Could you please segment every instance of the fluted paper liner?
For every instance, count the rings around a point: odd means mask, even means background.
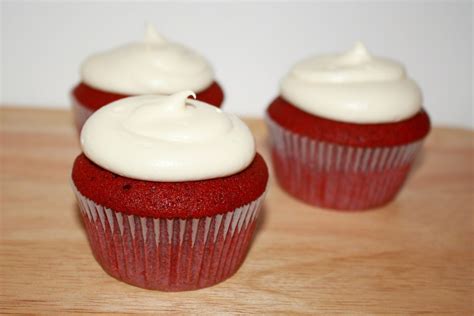
[[[398,146],[380,147],[356,147],[324,142],[294,133],[282,127],[267,116],[266,121],[270,131],[273,163],[276,176],[281,186],[292,195],[310,204],[328,208],[354,210],[372,208],[383,204],[393,199],[400,189],[422,144],[422,140]]]
[[[252,202],[229,212],[209,217],[185,219],[171,219],[144,217],[124,214],[102,206],[83,196],[73,185],[83,221],[94,256],[106,272],[118,279],[139,287],[169,291],[192,290],[210,286],[226,279],[236,272],[244,259],[252,238],[264,194]]]

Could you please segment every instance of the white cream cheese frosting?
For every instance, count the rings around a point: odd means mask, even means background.
[[[378,123],[395,122],[411,117],[420,110],[422,101],[421,91],[415,82],[407,77],[404,67],[395,61],[370,55],[363,43],[357,42],[353,48],[344,54],[331,54],[313,57],[303,60],[295,65],[281,83],[281,96],[299,108],[311,114],[334,120],[355,123]]]
[[[227,176],[240,172],[251,163],[255,155],[255,141],[249,129],[236,115],[227,114],[215,107],[199,101],[186,99],[190,96],[196,97],[192,91],[184,91],[168,96],[148,95],[131,97],[119,100],[99,109],[86,122],[81,133],[81,143],[84,154],[98,165],[112,172],[126,177],[143,180],[170,182],[201,180]]]
[[[191,90],[199,92],[207,88],[214,80],[213,70],[208,62],[200,55],[194,51],[180,44],[168,41],[156,32],[152,25],[148,25],[144,41],[129,44],[107,51],[93,55],[86,59],[81,67],[81,77],[83,82],[97,89],[128,95],[153,94],[170,94],[185,90]]]

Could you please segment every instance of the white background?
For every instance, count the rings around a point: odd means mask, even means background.
[[[406,65],[409,75],[418,82],[424,93],[424,104],[436,125],[453,125],[473,128],[472,80],[473,64],[472,5],[471,1],[431,2],[260,2],[127,2],[123,3],[105,2],[2,2],[1,59],[1,103],[5,105],[68,107],[68,92],[79,79],[78,72],[80,63],[89,54],[143,38],[145,20],[153,23],[164,36],[193,48],[208,58],[215,68],[217,79],[224,87],[226,98],[224,105],[226,110],[245,115],[261,116],[270,100],[277,95],[279,81],[293,63],[308,55],[341,51],[350,47],[357,40],[362,40],[374,54],[397,59]]]

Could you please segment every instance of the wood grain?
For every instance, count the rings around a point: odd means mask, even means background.
[[[150,313],[293,313],[322,314],[441,314],[465,315],[473,314],[473,199],[474,185],[473,148],[474,132],[436,127],[429,136],[421,158],[402,192],[392,204],[377,210],[351,214],[318,209],[301,203],[286,194],[273,181],[265,203],[263,216],[251,250],[244,264],[234,277],[214,287],[193,292],[171,293],[156,292],[133,287],[117,281],[103,272],[91,254],[69,184],[69,174],[74,157],[80,152],[70,113],[65,111],[2,108],[1,113],[1,152],[0,313],[36,313],[52,314],[97,312]],[[247,120],[256,136],[259,150],[269,162],[266,130],[261,120]]]

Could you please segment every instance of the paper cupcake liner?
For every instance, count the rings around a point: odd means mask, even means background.
[[[74,121],[78,132],[80,132],[86,120],[91,116],[94,111],[83,105],[72,95],[71,96],[72,109],[73,111],[74,117]]]
[[[93,254],[104,270],[114,277],[130,284],[144,288],[171,291],[193,290],[210,286],[225,280],[236,272],[244,259],[251,241],[264,194],[252,202],[229,212],[209,217],[186,219],[165,219],[127,215],[102,206],[84,196],[73,186]]]
[[[270,131],[273,163],[276,176],[281,186],[292,195],[310,204],[327,208],[353,210],[372,208],[383,204],[393,199],[400,189],[422,144],[422,140],[398,146],[368,148],[341,145],[333,143],[323,142],[294,133],[282,127],[268,117],[266,121]]]

